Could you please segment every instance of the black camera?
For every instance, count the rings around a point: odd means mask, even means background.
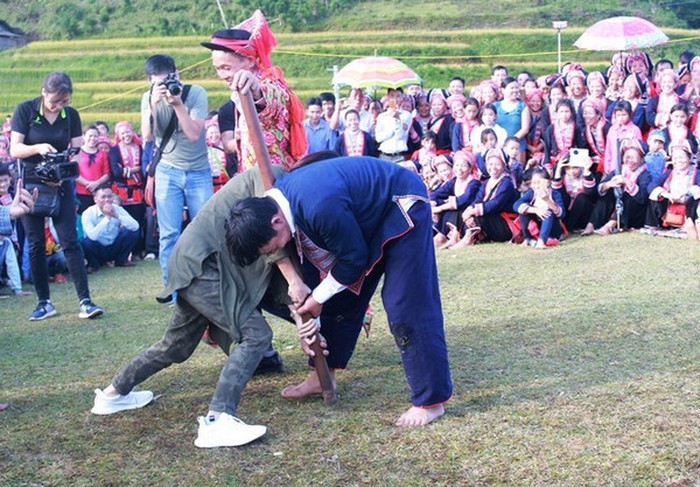
[[[177,74],[174,72],[170,72],[167,76],[160,84],[165,86],[171,95],[176,96],[180,95],[182,92],[183,86],[177,77]]]
[[[79,166],[77,162],[69,160],[70,158],[79,153],[81,148],[76,147],[67,149],[61,152],[48,153],[43,156],[44,160],[36,166],[35,173],[38,178],[43,182],[61,182],[67,180],[73,180],[79,176]]]

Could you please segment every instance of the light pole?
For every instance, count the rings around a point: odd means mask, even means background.
[[[569,26],[567,21],[552,21],[552,27],[557,30],[558,48],[557,50],[558,54],[558,73],[561,73],[561,31]]]

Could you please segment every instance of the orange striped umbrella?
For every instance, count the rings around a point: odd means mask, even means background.
[[[390,88],[394,89],[413,84],[421,84],[421,78],[415,72],[402,62],[390,57],[376,56],[358,58],[345,66],[333,77],[333,85],[348,86],[355,88]]]

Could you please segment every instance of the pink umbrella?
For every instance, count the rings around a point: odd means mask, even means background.
[[[421,83],[421,78],[405,64],[393,58],[378,56],[371,56],[357,59],[344,66],[334,77],[332,83],[336,85],[348,85],[354,88],[390,88],[394,89],[408,85]]]
[[[577,48],[596,51],[623,51],[643,49],[666,43],[669,39],[660,29],[650,22],[642,18],[621,16],[606,19],[596,23],[585,31],[574,44]]]

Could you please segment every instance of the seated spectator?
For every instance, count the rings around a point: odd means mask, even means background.
[[[370,134],[360,129],[360,118],[359,114],[356,110],[350,109],[345,112],[345,117],[344,124],[346,128],[337,139],[334,148],[335,152],[342,156],[377,156],[377,151],[376,142]]]
[[[0,279],[2,276],[4,267],[9,281],[8,283],[14,295],[21,296],[31,295],[32,293],[23,291],[19,265],[17,256],[19,248],[17,234],[13,224],[11,233],[6,235],[0,234]],[[12,204],[13,200],[13,196],[9,191],[12,181],[7,164],[2,164],[0,167],[0,206],[9,208]]]
[[[592,170],[601,173],[603,172],[603,162],[605,154],[606,139],[611,125],[603,116],[605,112],[602,105],[591,99],[586,99],[581,106],[581,112],[583,121],[582,130],[583,146],[578,146],[588,149],[593,165]]]
[[[88,207],[93,204],[94,199],[93,196],[96,189],[110,180],[110,169],[108,153],[98,149],[98,129],[94,126],[87,126],[83,132],[84,141],[79,154],[79,175],[75,180],[75,188],[77,197],[79,201],[78,213],[81,214]]]
[[[506,139],[503,150],[506,156],[507,171],[511,178],[516,189],[518,189],[522,183],[523,170],[523,166],[520,160],[521,144],[517,137],[512,136]]]
[[[94,272],[102,265],[113,260],[116,267],[130,267],[135,264],[128,259],[137,242],[139,234],[139,224],[131,217],[127,211],[114,203],[111,188],[107,187],[101,187],[96,191],[94,199],[95,204],[84,211],[81,218],[84,232],[83,247],[88,266],[88,272]]]
[[[554,177],[552,181],[552,188],[560,193],[564,207],[565,213],[563,220],[566,230],[570,232],[584,229],[589,221],[597,196],[597,183],[596,174],[591,169],[596,165],[587,154],[583,154],[581,158],[572,162],[568,154],[559,160],[554,172]],[[585,152],[585,149],[577,149],[581,152]]]
[[[435,241],[436,246],[443,246],[447,248],[456,243],[463,232],[463,222],[460,216],[467,207],[472,204],[481,184],[474,171],[475,161],[473,154],[463,151],[458,151],[454,155],[453,177],[430,194],[430,200],[432,208],[434,227],[436,232]],[[448,240],[447,235],[452,235],[453,240]],[[457,231],[451,233],[451,229]]]
[[[67,279],[65,275],[68,271],[67,260],[58,239],[57,233],[53,223],[52,219],[47,217],[44,222],[45,240],[46,244],[45,251],[48,273],[48,280],[57,284],[65,283]]]
[[[619,172],[614,171],[609,173],[598,186],[598,193],[599,197],[592,212],[591,218],[582,235],[588,235],[594,232],[600,235],[611,235],[616,229],[620,231],[644,226],[646,216],[651,178],[644,165],[644,153],[639,142],[633,141],[622,147],[622,166]]]
[[[436,141],[437,137],[435,133],[431,131],[427,131],[421,138],[421,148],[412,154],[411,159],[418,172],[421,172],[423,167],[427,165],[432,166],[437,155],[436,148]]]
[[[308,143],[308,155],[320,151],[333,149],[336,137],[335,132],[326,121],[323,115],[322,100],[318,97],[313,97],[308,99],[307,104],[307,118],[303,123],[305,130]]]
[[[491,129],[494,133],[495,137],[495,147],[502,148],[508,135],[505,129],[496,123],[497,114],[496,109],[493,105],[486,105],[481,108],[479,115],[480,125],[471,131],[471,141],[473,152],[476,153],[482,152],[487,148],[483,142],[482,132],[487,129]]]
[[[682,227],[692,239],[697,240],[698,234],[696,225],[698,205],[700,198],[700,172],[696,167],[691,165],[691,153],[689,144],[685,143],[671,145],[671,165],[654,184],[649,196],[650,201],[646,219],[646,225],[655,228],[663,226],[668,227]]]
[[[483,182],[472,204],[462,214],[462,218],[466,226],[464,237],[450,248],[454,249],[474,244],[478,241],[485,241],[508,242],[514,237],[511,217],[505,213],[511,213],[513,204],[518,198],[519,194],[506,170],[506,163],[501,150],[495,149],[488,152],[485,159],[489,178]]]
[[[116,140],[109,154],[109,159],[113,183],[112,188],[113,193],[120,199],[124,208],[138,223],[140,228],[139,232],[140,236],[134,252],[138,254],[143,251],[145,238],[143,232],[146,221],[145,213],[146,207],[144,196],[144,180],[141,163],[142,151],[139,139],[130,123],[126,121],[121,121],[115,125]]]
[[[690,146],[692,154],[696,154],[698,149],[698,145],[694,135],[688,127],[689,114],[687,104],[680,103],[673,106],[670,111],[669,118],[669,122],[663,130],[663,133],[666,138],[666,151],[670,152],[669,147],[673,145],[685,144],[687,142]]]
[[[455,122],[452,132],[452,151],[455,152],[462,150],[472,151],[471,135],[473,131],[480,123],[478,116],[479,112],[479,108],[478,101],[473,98],[454,98],[451,96],[447,102],[451,101],[450,105]]]
[[[558,102],[557,107],[557,115],[556,120],[545,130],[543,138],[545,151],[544,150],[543,166],[551,173],[558,160],[565,155],[568,154],[570,149],[574,147],[583,147],[583,141],[580,129],[576,124],[575,113],[573,102],[569,99],[563,99]]]
[[[526,160],[544,153],[544,144],[542,137],[546,128],[550,125],[549,118],[549,112],[545,109],[543,93],[540,89],[535,89],[526,94],[525,100],[530,110],[531,120],[530,129],[526,137]]]
[[[561,221],[565,214],[564,204],[560,193],[552,189],[549,173],[543,168],[538,167],[533,170],[530,182],[530,188],[523,193],[518,201],[513,204],[513,210],[519,214],[520,227],[524,245],[529,245],[541,250],[557,244],[563,232]],[[535,237],[533,230],[538,230]]]

